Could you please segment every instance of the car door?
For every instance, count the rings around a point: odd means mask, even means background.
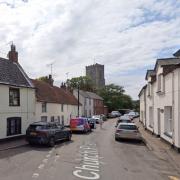
[[[57,140],[61,138],[61,130],[56,124],[52,124],[51,127],[54,132],[55,140]]]

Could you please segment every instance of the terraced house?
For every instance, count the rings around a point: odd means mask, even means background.
[[[53,122],[57,122],[61,124],[68,125],[69,125],[70,120],[71,118],[75,118],[78,114],[78,102],[77,100],[70,91],[67,90],[65,86],[59,87],[53,85],[53,80],[51,76],[52,75],[49,75],[48,82],[46,82],[38,80],[32,80],[33,83],[36,89],[36,118],[38,121]],[[81,116],[82,112],[82,108],[80,103],[79,105],[79,113]]]
[[[24,135],[27,127],[30,123],[34,121],[35,117],[35,91],[34,87],[29,78],[23,69],[20,65],[18,61],[18,52],[16,52],[16,47],[12,43],[11,48],[8,54],[8,59],[0,58],[0,139],[10,138],[22,135]]]
[[[147,85],[142,88],[139,94],[140,102],[140,120],[144,125],[146,129],[147,129],[159,137],[165,140],[171,144],[180,152],[180,50],[173,55],[175,56],[171,58],[157,59],[154,69],[147,71],[146,76]]]

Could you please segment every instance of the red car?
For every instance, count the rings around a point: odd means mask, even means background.
[[[78,117],[80,118],[75,118],[70,120],[70,127],[71,131],[81,131],[86,133],[90,131],[91,130],[90,126],[88,122],[88,119],[86,118],[82,118]]]

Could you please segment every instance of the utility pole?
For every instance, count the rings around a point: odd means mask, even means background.
[[[78,85],[78,118],[79,116],[79,83]]]

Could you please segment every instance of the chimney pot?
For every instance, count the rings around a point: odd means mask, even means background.
[[[18,52],[16,50],[16,46],[13,44],[11,44],[11,50],[9,51],[8,56],[9,60],[11,60],[13,62],[18,63]]]

